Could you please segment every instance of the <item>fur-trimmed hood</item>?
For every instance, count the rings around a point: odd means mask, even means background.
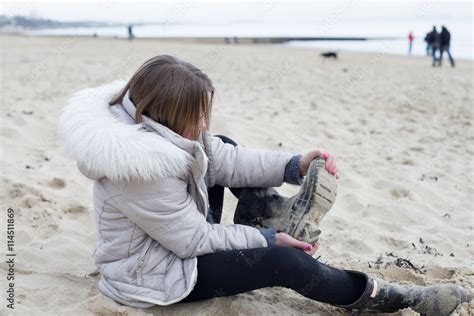
[[[126,84],[126,81],[120,80],[99,87],[82,90],[74,94],[61,113],[58,123],[58,133],[64,140],[68,151],[76,161],[79,169],[86,177],[94,180],[105,177],[112,181],[126,181],[141,180],[146,182],[177,175],[186,174],[192,161],[192,156],[160,135],[148,132],[143,124],[135,124],[133,120],[127,120],[113,113],[108,103]]]

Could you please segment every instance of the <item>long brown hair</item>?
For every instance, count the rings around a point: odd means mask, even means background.
[[[197,140],[199,133],[199,125],[202,114],[209,128],[214,88],[211,81],[206,74],[193,65],[169,55],[160,55],[147,60],[134,74],[123,89],[109,102],[110,106],[121,103],[128,89],[129,97],[136,107],[135,123],[142,123],[142,113],[157,122],[164,125],[180,135],[190,130]]]

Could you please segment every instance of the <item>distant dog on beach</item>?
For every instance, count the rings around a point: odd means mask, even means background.
[[[321,56],[325,58],[332,58],[337,59],[338,57],[338,56],[337,52],[331,51],[327,52],[321,53]]]

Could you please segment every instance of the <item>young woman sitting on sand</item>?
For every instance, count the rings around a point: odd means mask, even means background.
[[[337,269],[322,263],[312,257],[319,245],[318,238],[320,232],[315,226],[332,205],[335,198],[337,168],[331,155],[317,150],[301,155],[243,148],[227,137],[211,135],[208,130],[210,120],[214,90],[211,80],[195,66],[168,55],[161,55],[146,61],[127,82],[119,81],[98,88],[84,90],[76,94],[64,109],[59,122],[59,129],[82,174],[94,180],[93,195],[97,233],[97,247],[94,258],[102,276],[97,287],[103,294],[122,304],[142,308],[228,296],[261,288],[278,286],[293,289],[307,298],[352,310],[392,312],[409,307],[423,315],[447,315],[468,298],[468,294],[463,288],[450,284],[422,287],[388,283],[361,272]],[[233,225],[220,224],[225,186],[239,199]],[[281,197],[273,187],[281,186],[285,182],[302,186],[299,193],[292,198]]]

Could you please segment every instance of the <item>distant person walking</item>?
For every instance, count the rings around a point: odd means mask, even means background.
[[[432,30],[426,34],[424,40],[426,43],[426,54],[427,56],[432,55],[433,46],[434,40],[434,33],[438,33],[437,32],[435,25]]]
[[[455,62],[450,52],[450,45],[451,35],[450,33],[445,26],[442,26],[442,29],[439,37],[440,43],[440,54],[438,62],[438,65],[441,66],[443,57],[443,53],[446,52],[449,58],[452,67],[456,66],[455,65]]]
[[[412,51],[414,36],[412,31],[411,30],[408,36],[409,47],[408,54],[411,55]]]
[[[131,25],[128,25],[128,39],[131,40],[134,38],[135,38],[135,37],[133,33],[133,25],[129,24]]]
[[[437,50],[440,50],[440,35],[437,30],[435,26],[433,26],[433,28],[431,32],[429,33],[430,35],[430,41],[429,43],[431,48],[431,52],[433,60],[432,64],[433,68],[436,64],[438,58],[436,57]]]

